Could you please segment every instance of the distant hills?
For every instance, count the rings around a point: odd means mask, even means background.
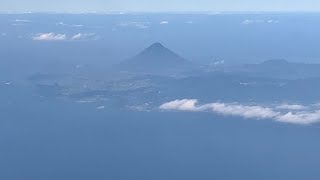
[[[162,43],[154,43],[133,57],[121,62],[121,63],[114,67],[113,71],[114,70],[118,72],[124,72],[134,74],[144,74],[163,75],[167,75],[171,76],[174,75],[201,73],[202,69],[161,44]],[[298,63],[288,62],[287,60],[279,59],[274,59],[272,60],[268,60],[258,64],[247,64],[239,66],[227,66],[215,67],[214,71],[223,71],[227,70],[236,73],[243,73],[250,74],[254,76],[288,79],[307,78],[320,76],[320,64],[312,64]]]
[[[293,79],[300,78],[319,77],[320,75],[320,64],[310,64],[302,63],[290,62],[286,60],[280,59],[277,59],[273,60],[268,60],[263,62],[259,64],[250,64],[244,65],[242,69],[241,70],[254,75],[278,78]]]
[[[190,68],[193,68],[192,63],[177,54],[159,43],[154,43],[135,56],[131,58],[120,63],[116,68],[121,71],[144,73],[152,73],[150,74],[159,73],[172,73],[190,70]]]

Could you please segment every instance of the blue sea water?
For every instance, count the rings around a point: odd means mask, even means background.
[[[236,118],[227,118],[209,113],[201,113],[151,112],[117,111],[105,109],[101,111],[90,105],[63,103],[55,101],[49,102],[35,102],[28,102],[22,107],[5,106],[0,109],[0,179],[24,179],[29,180],[46,179],[51,180],[62,179],[147,179],[268,179],[315,179],[320,175],[318,170],[320,145],[317,139],[320,133],[317,126],[301,126],[282,124],[266,120],[247,120]]]

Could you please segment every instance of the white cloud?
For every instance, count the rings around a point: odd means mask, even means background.
[[[289,104],[272,107],[267,107],[256,105],[249,106],[237,103],[209,103],[201,105],[197,105],[198,101],[195,99],[183,99],[169,102],[162,104],[159,108],[163,110],[176,110],[181,111],[200,112],[207,111],[216,113],[221,114],[227,116],[236,116],[249,119],[271,119],[275,121],[286,123],[306,125],[315,123],[320,122],[320,110],[300,111],[308,108],[301,105],[289,105]]]
[[[167,21],[161,21],[160,24],[162,25],[169,24],[169,22]]]
[[[284,104],[280,105],[276,107],[277,109],[292,110],[302,110],[307,109],[307,107],[302,105],[296,104]]]
[[[23,23],[31,23],[32,21],[31,20],[21,19],[14,19],[16,20],[11,20],[12,22]]]
[[[37,35],[33,37],[33,40],[42,41],[62,41],[67,39],[67,38],[66,34],[57,34],[50,32],[52,33],[43,33],[37,34]]]
[[[253,24],[260,24],[264,23],[269,24],[277,24],[281,22],[277,20],[271,20],[273,19],[267,20],[260,20],[262,19],[252,20],[249,19],[247,20],[242,21],[242,24],[246,25]]]
[[[106,108],[105,107],[105,106],[100,106],[95,109],[101,110]]]
[[[36,34],[33,38],[33,40],[42,41],[68,41],[85,40],[91,40],[95,38],[95,33],[80,33],[68,36],[65,34],[58,34],[51,32],[49,33],[42,33]]]
[[[193,21],[187,21],[186,24],[193,24]]]
[[[21,19],[16,19],[14,20],[10,20],[10,22],[14,22],[10,25],[15,26],[23,26],[28,24],[32,22],[31,20]]]
[[[256,82],[239,82],[240,85],[245,86],[253,86],[257,84]]]
[[[198,102],[197,101],[196,99],[184,99],[182,100],[177,100],[166,103],[160,106],[160,109],[167,110],[174,110],[191,111],[199,111],[200,109],[194,105]]]
[[[10,25],[14,26],[24,26],[26,24],[20,23],[14,23]]]
[[[208,15],[218,15],[223,13],[221,12],[215,12],[211,11],[206,14]]]
[[[148,108],[148,105],[143,105],[141,106],[126,106],[127,109],[134,111],[146,112],[150,112],[151,111],[149,106]]]
[[[73,35],[71,38],[71,40],[87,40],[95,36],[95,33],[80,33]]]
[[[245,20],[241,23],[246,25],[250,24],[261,23],[265,22],[262,20]]]
[[[272,23],[276,24],[280,22],[281,21],[275,20],[267,20],[267,23]]]
[[[267,118],[271,118],[275,117],[278,113],[272,111],[272,109],[259,106],[246,106],[238,104],[213,103],[210,103],[202,105],[197,106],[195,105],[199,102],[195,99],[185,99],[181,100],[177,100],[166,103],[160,106],[160,109],[167,110],[171,110],[192,111],[212,111],[221,114],[225,115],[240,116],[246,118],[260,118],[258,119]]]
[[[217,103],[212,103],[214,104],[210,104],[211,108],[212,111],[218,113],[225,115],[239,116],[241,117],[248,118],[252,118],[263,119],[272,118],[276,117],[279,113],[278,112],[274,112],[271,108],[267,108],[259,106],[246,106],[239,104],[240,105],[234,104],[236,105],[231,104]]]
[[[132,21],[134,22],[124,22],[117,25],[117,26],[122,27],[133,27],[139,29],[146,29],[150,27],[148,26],[152,23],[148,22],[138,22]]]
[[[225,61],[223,60],[219,61],[216,61],[212,64],[215,65],[221,65],[225,64]]]
[[[65,26],[69,27],[78,28],[82,27],[85,25],[77,24],[66,24],[63,22],[59,22],[55,24],[58,26]]]
[[[77,34],[71,37],[71,39],[76,40],[77,40],[81,39],[83,35],[80,33],[78,34]]]
[[[282,122],[288,123],[301,124],[306,125],[315,123],[320,122],[320,111],[318,110],[311,112],[295,112],[297,113],[289,112],[276,117],[276,120]]]

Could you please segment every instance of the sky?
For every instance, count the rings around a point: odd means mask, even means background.
[[[194,1],[178,0],[103,0],[31,0],[0,0],[0,12],[96,12],[119,11],[154,11],[158,12],[165,11],[320,11],[320,1],[318,0],[259,0],[198,0]]]

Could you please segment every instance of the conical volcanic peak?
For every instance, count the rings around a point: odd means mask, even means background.
[[[163,44],[157,43],[155,43],[153,44],[144,50],[139,54],[135,57],[155,59],[162,58],[169,58],[167,59],[176,58],[182,58],[175,53],[162,45]]]
[[[177,71],[183,69],[189,68],[191,65],[191,63],[178,55],[172,51],[161,44],[159,43],[154,43],[145,49],[140,53],[132,58],[122,62],[120,65],[120,70],[139,72],[146,72],[150,73],[155,72],[162,72],[170,70],[175,70]]]
[[[165,48],[161,43],[157,42],[153,44],[148,47],[147,49],[154,49]]]

